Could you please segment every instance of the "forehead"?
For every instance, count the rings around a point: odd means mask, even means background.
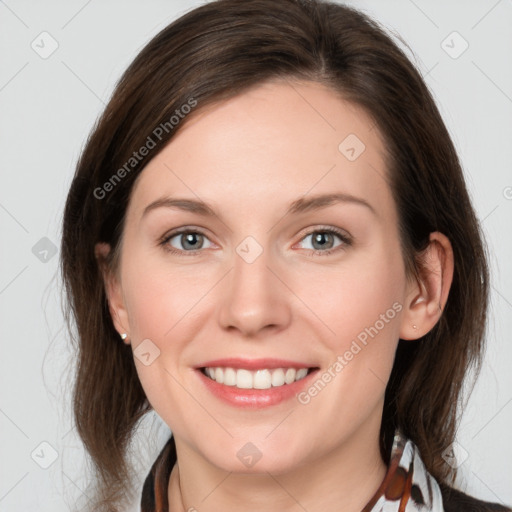
[[[195,197],[224,208],[234,207],[245,209],[249,212],[266,208],[279,207],[307,194],[342,192],[363,197],[378,204],[380,209],[392,208],[389,188],[386,182],[385,148],[375,123],[363,109],[345,100],[324,85],[308,82],[275,81],[259,85],[233,98],[202,108],[199,104],[194,114],[183,121],[179,132],[157,156],[150,161],[142,172],[132,193],[132,209],[140,215],[145,205],[163,195]]]

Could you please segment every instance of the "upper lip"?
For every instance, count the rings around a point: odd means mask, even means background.
[[[312,368],[316,366],[310,364],[289,360],[270,358],[249,359],[239,358],[222,358],[224,359],[219,359],[207,361],[197,366],[197,368],[214,367],[229,367],[239,369],[255,370],[262,369],[290,368],[294,368],[298,369],[303,368]]]

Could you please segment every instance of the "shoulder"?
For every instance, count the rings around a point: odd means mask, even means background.
[[[442,493],[444,512],[491,512],[493,511],[512,512],[512,509],[506,506],[496,503],[483,501],[472,497],[460,491],[450,487],[445,484],[439,483],[439,487]]]

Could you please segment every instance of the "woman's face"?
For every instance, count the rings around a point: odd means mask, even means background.
[[[377,445],[384,396],[404,318],[402,306],[410,295],[400,248],[397,213],[386,178],[384,143],[370,118],[359,108],[338,98],[330,89],[316,83],[280,82],[263,84],[235,98],[210,107],[186,120],[178,135],[145,167],[133,189],[125,222],[118,278],[109,294],[119,328],[128,333],[140,381],[153,408],[172,430],[180,447],[227,471],[284,471],[353,443]]]

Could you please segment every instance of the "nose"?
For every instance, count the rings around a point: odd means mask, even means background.
[[[271,262],[265,250],[255,261],[249,262],[235,252],[233,260],[233,268],[224,281],[221,293],[218,313],[219,323],[224,330],[237,331],[246,337],[257,337],[270,331],[278,332],[284,329],[290,324],[291,318],[291,292],[283,283],[284,279],[276,266],[275,262]]]

